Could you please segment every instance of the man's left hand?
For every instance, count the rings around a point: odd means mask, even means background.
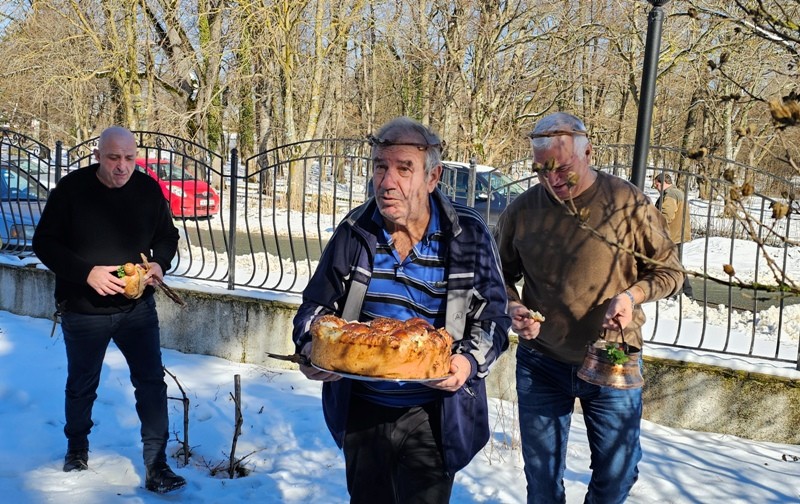
[[[620,331],[626,327],[632,322],[634,306],[632,298],[627,293],[623,292],[611,299],[604,317],[602,327],[609,330]]]
[[[149,264],[149,268],[144,276],[146,285],[156,286],[163,281],[163,271],[159,263],[152,261]]]
[[[451,356],[450,371],[451,375],[444,380],[426,383],[429,387],[445,391],[454,392],[461,388],[471,374],[471,365],[469,359],[462,355],[458,354]]]

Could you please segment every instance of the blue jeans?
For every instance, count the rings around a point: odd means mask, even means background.
[[[517,352],[516,384],[518,397],[520,430],[527,485],[527,503],[534,504],[566,503],[564,476],[568,438],[575,399],[579,399],[583,410],[591,456],[592,475],[584,503],[589,504],[610,504],[623,503],[638,477],[637,465],[642,455],[639,438],[642,409],[641,389],[623,390],[589,384],[576,376],[579,367],[554,360],[537,351],[519,345]]]
[[[141,423],[141,436],[143,444],[143,456],[146,467],[166,460],[165,450],[168,439],[168,417],[166,387],[161,357],[159,326],[154,298],[150,296],[134,306],[130,311],[107,315],[83,314],[66,311],[62,316],[62,327],[67,355],[68,373],[65,394],[65,409],[66,423],[64,428],[69,450],[88,448],[88,436],[93,425],[91,418],[92,409],[100,379],[101,368],[108,345],[112,338],[129,365],[131,383],[135,390],[136,409]]]

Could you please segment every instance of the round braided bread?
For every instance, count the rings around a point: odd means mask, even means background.
[[[369,323],[349,322],[332,315],[325,315],[315,320],[311,327],[312,342],[311,361],[320,368],[351,374],[392,379],[425,379],[445,377],[449,374],[453,339],[444,328],[437,329],[421,318],[413,318],[404,322],[388,318],[377,318]]]

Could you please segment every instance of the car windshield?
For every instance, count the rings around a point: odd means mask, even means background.
[[[47,191],[45,187],[29,177],[27,173],[21,172],[18,168],[5,165],[0,167],[0,199],[8,201],[11,200],[44,200],[47,196]]]
[[[45,175],[49,172],[49,168],[47,164],[42,162],[42,163],[34,160],[24,159],[20,159],[13,162],[18,166],[24,171],[32,175],[37,177]]]
[[[159,179],[164,180],[194,180],[194,178],[182,168],[168,162],[155,162],[149,163],[149,167],[157,173]]]
[[[493,191],[499,192],[503,194],[510,193],[511,200],[512,199],[520,195],[524,192],[524,188],[508,176],[500,172],[493,171],[489,175],[490,181],[490,185]]]

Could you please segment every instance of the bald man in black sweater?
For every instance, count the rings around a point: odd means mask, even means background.
[[[133,133],[117,126],[104,130],[94,153],[99,163],[77,170],[64,177],[50,195],[33,238],[33,247],[37,256],[56,276],[55,301],[61,316],[68,366],[65,407],[68,448],[63,469],[68,472],[88,469],[88,436],[93,425],[91,415],[106,349],[112,338],[127,360],[135,393],[136,407],[142,426],[143,457],[146,469],[145,485],[148,490],[163,493],[185,486],[185,480],[173,472],[167,464],[168,419],[166,386],[161,358],[159,325],[153,293],[154,287],[169,267],[177,249],[178,233],[172,221],[168,205],[157,182],[145,174],[135,170],[137,147]],[[145,277],[146,289],[138,300],[123,296],[125,281],[117,276],[119,265],[141,262],[140,253],[146,254],[150,267]]]

